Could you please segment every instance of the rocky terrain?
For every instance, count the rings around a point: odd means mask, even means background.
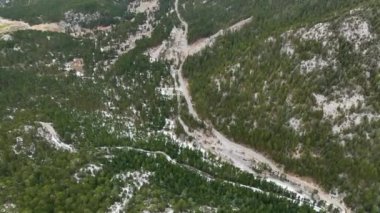
[[[195,104],[202,119],[209,119],[218,130],[227,136],[246,145],[257,149],[285,165],[285,170],[313,177],[327,189],[327,197],[342,199],[357,211],[377,210],[377,200],[379,192],[372,187],[379,184],[375,181],[377,162],[375,155],[378,145],[377,131],[379,122],[379,114],[377,97],[379,64],[377,63],[379,55],[377,18],[378,10],[377,6],[362,5],[351,8],[343,13],[309,23],[304,23],[258,37],[253,31],[244,30],[240,33],[226,37],[215,43],[215,47],[189,60],[184,66]],[[227,61],[222,66],[218,61]],[[255,28],[254,24],[247,27]],[[201,58],[208,58],[207,62]]]

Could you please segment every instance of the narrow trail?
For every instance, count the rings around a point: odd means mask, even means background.
[[[327,206],[331,204],[341,212],[348,213],[352,211],[343,203],[342,198],[337,198],[333,197],[323,190],[323,188],[312,182],[307,181],[297,176],[285,173],[276,163],[264,155],[252,149],[239,144],[229,139],[217,130],[211,124],[204,122],[211,131],[207,132],[204,130],[191,130],[182,119],[178,116],[179,122],[188,135],[193,137],[201,147],[229,162],[235,166],[245,171],[261,177],[296,194],[300,197],[311,200],[325,201]],[[194,107],[188,85],[188,83],[183,76],[182,71],[183,64],[187,57],[196,54],[208,46],[212,46],[218,36],[222,36],[227,32],[233,32],[238,30],[248,23],[251,22],[252,18],[245,19],[230,27],[224,30],[221,30],[211,37],[202,39],[188,46],[187,36],[188,34],[188,24],[181,15],[179,9],[179,0],[175,0],[175,10],[180,21],[183,29],[173,36],[178,40],[169,48],[178,57],[175,64],[172,67],[172,74],[174,78],[178,101],[184,96],[189,113],[198,121],[202,121],[199,116]],[[258,174],[252,168],[254,164],[264,164],[269,167],[272,172],[264,175]],[[174,44],[182,44],[177,46]],[[314,194],[317,190],[316,196]]]
[[[118,147],[100,147],[99,149],[103,151],[106,151],[109,155],[109,150],[111,149],[128,150],[146,154],[151,155],[157,156],[160,155],[164,157],[168,162],[172,164],[177,165],[188,170],[197,174],[204,178],[208,181],[215,181],[217,178],[214,177],[210,174],[200,170],[192,166],[185,164],[180,163],[178,162],[166,153],[161,151],[151,151],[139,148],[132,147],[128,146],[122,146]],[[268,192],[265,192],[260,189],[250,186],[230,181],[226,180],[221,180],[225,183],[236,185],[243,188],[248,188],[255,192],[259,192],[269,194]],[[279,198],[283,198],[282,196],[278,196]]]
[[[281,195],[277,195],[271,192],[267,192],[255,187],[231,181],[218,178],[217,178],[210,174],[206,172],[200,170],[192,166],[186,164],[180,163],[174,159],[166,153],[161,151],[153,151],[127,146],[122,146],[118,147],[100,147],[99,149],[103,151],[106,151],[107,154],[110,154],[110,149],[115,149],[132,151],[146,154],[152,156],[158,156],[160,155],[164,157],[169,163],[173,164],[197,174],[208,181],[216,181],[217,179],[223,182],[224,183],[228,184],[242,188],[248,189],[254,192],[262,193],[269,196],[271,195],[276,197],[280,199],[286,199],[290,201],[303,203],[303,201],[301,200],[294,200],[290,198]]]

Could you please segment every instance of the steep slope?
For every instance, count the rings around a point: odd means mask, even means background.
[[[185,73],[190,82],[191,93],[197,109],[203,119],[210,119],[212,124],[219,130],[236,141],[253,147],[265,153],[276,161],[285,165],[285,170],[304,176],[311,177],[331,192],[331,197],[344,197],[345,202],[356,211],[378,212],[379,206],[379,160],[377,156],[379,149],[379,85],[379,4],[374,1],[347,7],[337,8],[331,7],[326,11],[318,11],[319,16],[312,16],[313,12],[302,16],[289,16],[282,14],[272,19],[267,19],[265,24],[254,20],[250,25],[239,33],[228,35],[218,40],[213,47],[207,49],[197,56],[188,59],[184,66]],[[282,26],[276,29],[278,18],[283,16]],[[320,8],[327,6],[320,2]]]

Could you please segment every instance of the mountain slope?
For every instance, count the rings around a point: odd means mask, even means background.
[[[184,59],[168,50],[158,61],[147,56],[150,50],[163,43],[174,48],[172,35],[181,31],[180,17],[173,1],[38,1],[15,1],[1,1],[0,16],[21,21],[0,19],[0,212],[50,212],[54,211],[71,212],[182,212],[186,211],[203,212],[233,211],[246,212],[313,212],[320,209],[311,199],[301,193],[292,191],[247,172],[241,170],[201,147],[180,123],[180,91],[176,90],[176,80],[173,76],[174,61]],[[50,28],[55,22],[60,30]],[[41,28],[40,23],[49,25]],[[68,19],[65,15],[69,14],[72,19]]]
[[[329,11],[319,11],[320,15],[312,16],[312,12],[303,19],[285,16],[283,25],[278,28],[266,27],[262,29],[263,24],[254,20],[250,25],[240,32],[226,36],[218,40],[213,46],[197,56],[188,59],[184,66],[186,76],[190,81],[190,86],[196,108],[202,117],[210,119],[217,129],[239,142],[246,144],[266,153],[273,159],[285,165],[286,170],[305,176],[311,177],[321,184],[335,196],[341,196],[355,211],[377,212],[379,207],[379,160],[377,156],[379,149],[379,82],[379,4],[375,2],[367,2],[362,4]],[[275,18],[267,20],[267,25],[278,23]]]

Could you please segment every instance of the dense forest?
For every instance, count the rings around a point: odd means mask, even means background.
[[[87,80],[78,78],[71,73],[67,76],[52,68],[48,70],[40,69],[30,69],[23,71],[16,69],[2,69],[0,73],[1,85],[1,107],[2,111],[1,142],[0,181],[1,185],[0,202],[5,204],[10,203],[15,204],[15,211],[47,212],[52,211],[107,211],[108,207],[118,201],[124,182],[114,180],[115,175],[131,171],[148,171],[154,174],[149,180],[149,184],[143,186],[133,197],[128,206],[127,212],[140,212],[147,209],[153,212],[163,211],[170,207],[176,212],[187,210],[196,210],[204,206],[210,206],[227,211],[234,209],[243,212],[251,212],[252,208],[258,211],[276,212],[285,209],[290,212],[312,212],[310,208],[305,206],[301,207],[282,198],[276,198],[275,193],[293,198],[293,195],[273,185],[256,179],[252,175],[245,174],[227,164],[222,167],[217,167],[204,161],[202,153],[188,149],[181,148],[165,136],[157,132],[165,125],[165,118],[169,118],[175,109],[173,101],[158,96],[155,89],[163,80],[170,83],[168,69],[164,64],[150,63],[147,57],[136,51],[122,57],[104,79]],[[44,139],[36,136],[39,129],[37,121],[47,121],[53,123],[62,140],[78,148],[77,154],[52,149]],[[186,167],[174,165],[161,155],[153,156],[131,150],[111,149],[119,146],[134,147],[150,151],[160,151],[166,153],[181,163],[192,166],[214,177],[215,181],[209,181]],[[76,172],[88,164],[102,165],[102,170],[94,176],[83,174],[79,183],[74,179]],[[274,195],[266,195],[225,183],[223,180],[235,181],[273,193]],[[134,137],[122,133],[127,130],[124,123],[133,118],[137,129]],[[111,161],[106,157],[102,147],[109,147],[113,156]],[[100,111],[108,111],[115,117],[111,119],[105,118]],[[22,145],[14,147],[16,138],[22,138]],[[108,109],[107,101],[114,102],[114,109]],[[51,51],[64,52],[58,48],[49,47]],[[31,32],[19,32],[20,36],[30,35]],[[131,86],[126,90],[117,84]],[[116,100],[113,93],[117,93],[120,97]],[[61,35],[48,34],[53,37]],[[34,33],[40,36],[45,33]],[[90,47],[84,50],[92,51]],[[150,137],[145,135],[150,132]],[[22,45],[15,40],[16,44]]]
[[[380,150],[379,137],[380,120],[379,113],[380,68],[378,63],[379,59],[380,4],[376,1],[291,1],[256,1],[260,6],[260,12],[252,12],[253,22],[240,32],[228,35],[219,39],[215,45],[196,56],[188,59],[184,67],[186,76],[190,81],[190,86],[197,109],[203,118],[210,119],[217,128],[237,141],[251,146],[269,155],[275,160],[284,164],[287,170],[305,176],[314,178],[328,190],[337,192],[345,195],[345,200],[356,212],[378,212],[380,207],[379,197],[380,161],[377,154]],[[192,40],[215,32],[212,27],[205,28],[193,27]],[[224,18],[225,12],[213,13],[215,19],[209,23],[227,24]],[[186,12],[189,17],[201,11],[199,5]]]
[[[110,31],[93,30],[87,35],[79,36],[68,33],[44,32],[29,30],[14,32],[0,36],[0,212],[141,212],[145,210],[152,212],[172,211],[177,212],[282,212],[313,212],[312,201],[299,198],[295,194],[234,167],[230,164],[213,155],[186,144],[187,138],[177,125],[174,130],[169,124],[178,116],[177,100],[172,95],[162,94],[162,89],[175,87],[170,71],[170,63],[150,60],[145,51],[159,44],[169,37],[172,28],[178,25],[178,20],[173,11],[173,1],[159,0],[159,9],[154,11],[155,21],[151,21],[152,32],[150,36],[142,36],[133,44],[129,42],[122,51],[118,45],[138,33],[149,18],[149,13],[127,13],[128,1],[110,1],[96,0],[76,1],[13,0],[0,10],[1,16],[34,24],[48,22],[57,22],[63,20],[66,12],[89,14],[92,21],[80,26],[92,28],[102,25],[112,24]],[[174,131],[184,138],[172,137]]]
[[[259,151],[283,166],[286,173],[309,178],[322,186],[332,198],[344,198],[344,202],[355,212],[380,212],[380,206],[380,51],[380,3],[375,0],[256,0],[179,0],[179,12],[172,0],[114,0],[18,0],[0,1],[0,17],[25,22],[30,25],[56,23],[63,31],[28,27],[6,31],[9,23],[0,18],[0,54],[0,212],[277,212],[312,212],[317,211],[340,212],[315,197],[319,191],[308,194],[299,190],[292,191],[280,185],[290,183],[283,174],[276,174],[281,184],[266,181],[274,171],[246,159],[250,168],[243,170],[237,164],[212,152],[215,147],[206,150],[213,127],[235,141]],[[187,58],[183,65],[183,72],[188,81],[194,106],[201,119],[197,119],[190,111],[177,73],[182,67],[164,58],[185,59],[190,44],[248,18],[253,19],[238,32],[227,33],[198,54]],[[202,141],[196,141],[198,132],[204,133]],[[185,49],[182,51],[169,51],[172,46]],[[181,16],[188,24],[188,33],[183,22]]]

